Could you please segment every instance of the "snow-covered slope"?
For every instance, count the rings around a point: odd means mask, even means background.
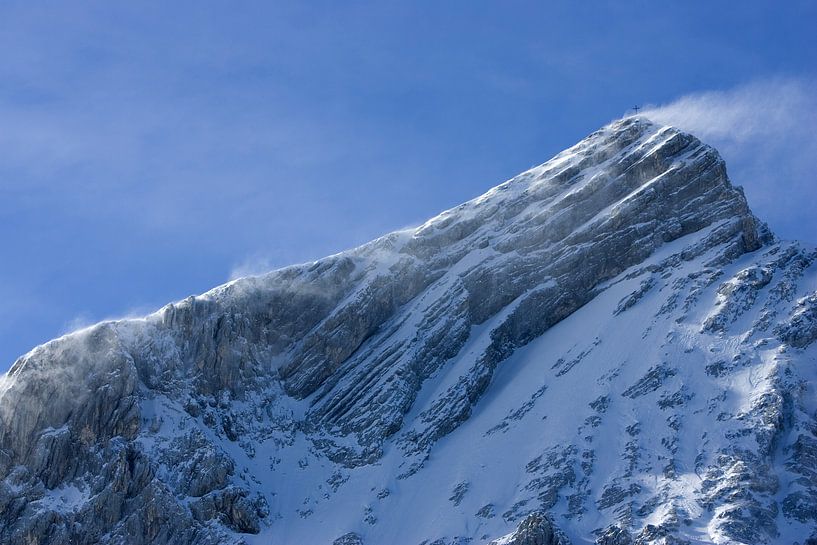
[[[817,249],[776,239],[751,214],[741,191],[730,184],[718,153],[688,134],[635,117],[610,124],[549,161],[412,230],[396,232],[343,254],[226,284],[203,295],[169,305],[145,319],[103,323],[47,343],[17,361],[0,387],[0,541],[4,543],[107,543],[410,544],[489,543],[515,544],[742,543],[806,543],[817,523]]]

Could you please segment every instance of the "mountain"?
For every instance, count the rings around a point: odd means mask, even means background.
[[[14,544],[156,543],[161,544],[465,544],[566,545],[814,543],[817,533],[817,248],[778,240],[753,216],[740,189],[731,185],[719,153],[691,135],[634,116],[612,123],[550,160],[415,228],[392,233],[346,253],[236,281],[172,304],[142,319],[105,322],[51,341],[17,360],[0,387],[0,542]]]

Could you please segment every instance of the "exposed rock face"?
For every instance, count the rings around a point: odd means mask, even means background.
[[[351,532],[346,534],[345,534],[334,541],[332,545],[363,545],[363,541],[358,534]]]
[[[543,513],[537,512],[533,512],[526,517],[520,523],[515,532],[496,541],[492,541],[490,545],[570,545],[569,541],[555,526],[552,520]]]
[[[629,533],[620,526],[614,525],[603,531],[595,541],[596,545],[632,545],[633,540]]]
[[[741,191],[731,185],[718,153],[688,134],[633,117],[605,127],[557,157],[416,228],[393,233],[347,253],[233,282],[166,307],[144,319],[103,323],[53,341],[18,359],[0,387],[0,543],[333,543],[489,543],[568,543],[695,543],[702,536],[713,542],[754,544],[803,541],[817,523],[817,398],[814,394],[817,350],[817,251],[801,244],[778,242],[752,215]]]

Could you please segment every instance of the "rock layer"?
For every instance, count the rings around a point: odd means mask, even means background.
[[[396,232],[343,254],[237,281],[173,304],[143,319],[103,323],[47,343],[16,361],[0,387],[0,541],[6,543],[333,543],[486,543],[504,534],[495,543],[773,543],[794,537],[803,543],[817,520],[817,408],[814,401],[817,280],[814,248],[777,241],[751,213],[741,190],[731,185],[719,153],[688,134],[636,117],[613,123],[545,163],[412,230]]]

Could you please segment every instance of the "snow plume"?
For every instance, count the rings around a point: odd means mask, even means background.
[[[63,325],[60,331],[60,336],[70,335],[72,333],[90,328],[104,323],[113,322],[119,323],[127,321],[142,320],[159,311],[155,306],[142,305],[132,307],[123,313],[108,315],[101,318],[95,317],[91,314],[87,312],[81,312],[65,323]]]
[[[246,259],[232,268],[230,272],[229,279],[231,281],[250,276],[258,276],[272,271],[278,268],[273,260],[267,256],[259,255],[254,255]]]
[[[327,256],[322,259],[345,256],[352,257],[361,269],[370,269],[376,267],[380,264],[390,265],[400,257],[399,250],[423,226],[406,226],[352,249],[343,251]],[[260,253],[249,257],[231,268],[229,279],[229,284],[246,278],[264,276],[281,270],[280,257],[272,258]],[[316,262],[312,261],[286,267],[288,269],[307,269]],[[426,223],[430,223],[449,212],[446,212]]]
[[[817,207],[817,176],[815,170],[817,153],[817,80],[799,79],[775,79],[754,82],[725,91],[702,92],[685,96],[669,104],[646,107],[643,115],[655,122],[672,125],[692,133],[719,150],[726,161],[733,184],[744,186],[751,208],[761,219],[768,222],[775,233],[784,238],[797,238],[817,243],[817,217],[812,213]]]

